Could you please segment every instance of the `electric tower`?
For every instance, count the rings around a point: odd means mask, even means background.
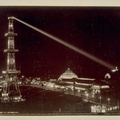
[[[8,38],[7,45],[7,49],[4,50],[5,53],[7,53],[7,70],[2,72],[4,73],[2,74],[5,74],[5,84],[4,82],[1,96],[1,101],[4,102],[18,102],[23,101],[20,89],[18,84],[17,83],[18,79],[18,75],[20,72],[20,71],[16,69],[15,53],[19,51],[18,49],[15,49],[14,37],[17,36],[17,33],[14,33],[13,19],[9,17],[8,20],[9,24],[8,22],[8,33],[7,33],[4,35]]]

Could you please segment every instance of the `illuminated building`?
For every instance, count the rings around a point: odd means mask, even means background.
[[[51,80],[47,83],[46,88],[50,90],[54,90],[66,92],[64,93],[69,94],[80,96],[81,96],[86,99],[86,98],[90,99],[94,97],[96,94],[100,94],[98,95],[101,96],[101,93],[105,93],[105,92],[109,91],[110,88],[108,84],[102,81],[99,81],[92,78],[79,78],[69,67],[65,72],[61,74],[59,78],[55,80]]]
[[[79,78],[69,67],[63,74],[62,73],[58,79],[58,83],[55,84],[64,86],[65,85],[67,87],[72,89],[74,84],[75,88],[75,89],[79,90],[83,90],[83,91],[92,86],[93,85],[93,81],[96,79],[86,78]]]

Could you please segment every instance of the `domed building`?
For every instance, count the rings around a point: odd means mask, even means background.
[[[58,79],[52,80],[47,84],[47,88],[50,89],[58,91],[63,91],[67,94],[71,94],[71,95],[75,94],[79,96],[82,95],[88,95],[89,91],[90,93],[90,98],[93,94],[94,95],[98,93],[101,93],[98,91],[104,91],[109,89],[109,86],[107,84],[103,84],[103,82],[97,83],[95,82],[99,81],[94,79],[96,78],[86,78],[78,77],[70,68],[66,68],[68,69],[63,73],[60,75]]]
[[[58,79],[58,80],[71,79],[76,78],[77,80],[78,76],[69,68],[62,74],[61,74],[59,78]]]

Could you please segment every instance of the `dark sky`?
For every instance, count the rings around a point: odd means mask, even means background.
[[[119,53],[120,45],[120,8],[114,7],[9,7],[5,7],[0,7],[0,66],[0,71],[5,70],[6,68],[6,54],[2,52],[7,46],[7,38],[4,37],[4,35],[7,31],[8,25],[8,16],[14,16],[22,20],[55,36],[67,42],[72,44],[85,51],[111,64],[120,67],[120,51]],[[80,77],[91,77],[95,78],[104,77],[105,73],[111,70],[89,59],[84,56],[79,54],[76,52],[69,49],[47,37],[18,22],[14,20],[14,24],[15,32],[19,34],[15,39],[16,46],[19,50],[19,53],[17,53],[16,58],[17,68],[21,70],[22,74],[29,76],[52,77],[58,77],[62,73],[69,67]]]

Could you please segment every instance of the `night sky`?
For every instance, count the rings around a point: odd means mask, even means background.
[[[6,53],[3,53],[3,51],[7,46],[7,39],[4,35],[8,29],[8,17],[13,16],[47,32],[85,51],[119,68],[120,64],[120,51],[119,53],[120,45],[120,8],[114,7],[0,7],[0,67],[0,71],[5,70],[6,68]],[[15,39],[16,48],[19,49],[19,53],[17,53],[16,57],[17,69],[20,69],[23,75],[28,76],[33,76],[42,77],[46,79],[51,78],[57,78],[69,67],[80,77],[104,78],[105,73],[110,71],[109,69],[103,66],[68,48],[39,33],[24,25],[14,20],[14,26],[15,32],[19,34]]]

